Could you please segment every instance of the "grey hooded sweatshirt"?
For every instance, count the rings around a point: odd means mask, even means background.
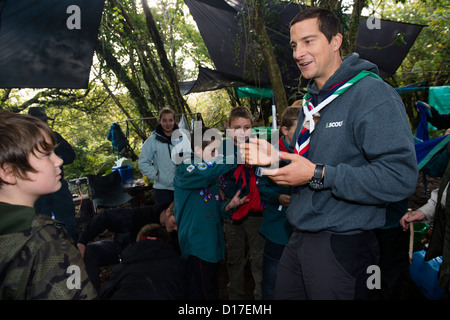
[[[316,191],[306,185],[301,187],[291,198],[291,203],[287,211],[287,219],[297,230],[309,232],[328,231],[334,233],[350,234],[381,227],[385,224],[386,207],[387,203],[403,200],[411,195],[415,190],[418,174],[413,137],[403,103],[400,97],[392,87],[383,81],[371,76],[367,76],[355,84],[319,112],[321,116],[311,135],[308,159],[314,163],[321,163],[325,165],[324,182],[324,189]],[[308,85],[308,93],[317,96],[316,105],[320,103],[333,85],[348,79],[365,70],[378,74],[377,66],[365,60],[359,59],[358,54],[351,54],[344,59],[341,66],[319,91],[313,80]],[[302,126],[304,116],[302,111],[294,137],[298,136]],[[294,148],[296,138],[293,138],[290,149]]]

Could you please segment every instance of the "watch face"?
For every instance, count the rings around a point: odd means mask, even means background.
[[[322,181],[318,180],[311,180],[309,186],[313,189],[321,189],[323,188],[323,184]]]

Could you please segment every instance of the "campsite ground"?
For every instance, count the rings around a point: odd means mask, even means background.
[[[430,196],[432,190],[439,187],[440,182],[440,178],[433,178],[427,177],[425,181],[421,173],[420,173],[415,192],[410,198],[409,207],[414,210],[426,203]],[[404,289],[402,300],[422,300],[426,299],[412,281],[410,277],[407,274],[403,282]],[[227,286],[228,280],[227,270],[225,262],[221,262],[219,265],[219,300],[228,300]],[[253,298],[254,283],[251,275],[250,264],[250,257],[245,267],[245,299],[252,300]],[[109,266],[101,268],[100,278],[102,282],[108,281],[113,266]],[[102,238],[109,238],[112,234],[105,233]]]

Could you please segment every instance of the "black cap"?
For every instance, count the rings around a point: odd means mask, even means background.
[[[42,107],[30,107],[28,111],[28,114],[41,120],[45,121],[50,120],[55,120],[52,118],[47,116],[44,108]]]

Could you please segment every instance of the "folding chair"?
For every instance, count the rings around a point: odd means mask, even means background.
[[[94,212],[97,213],[98,208],[107,208],[120,206],[125,204],[129,202],[133,197],[125,191],[122,185],[122,180],[118,169],[110,174],[105,176],[97,175],[87,175],[91,192],[91,195],[94,206]]]

